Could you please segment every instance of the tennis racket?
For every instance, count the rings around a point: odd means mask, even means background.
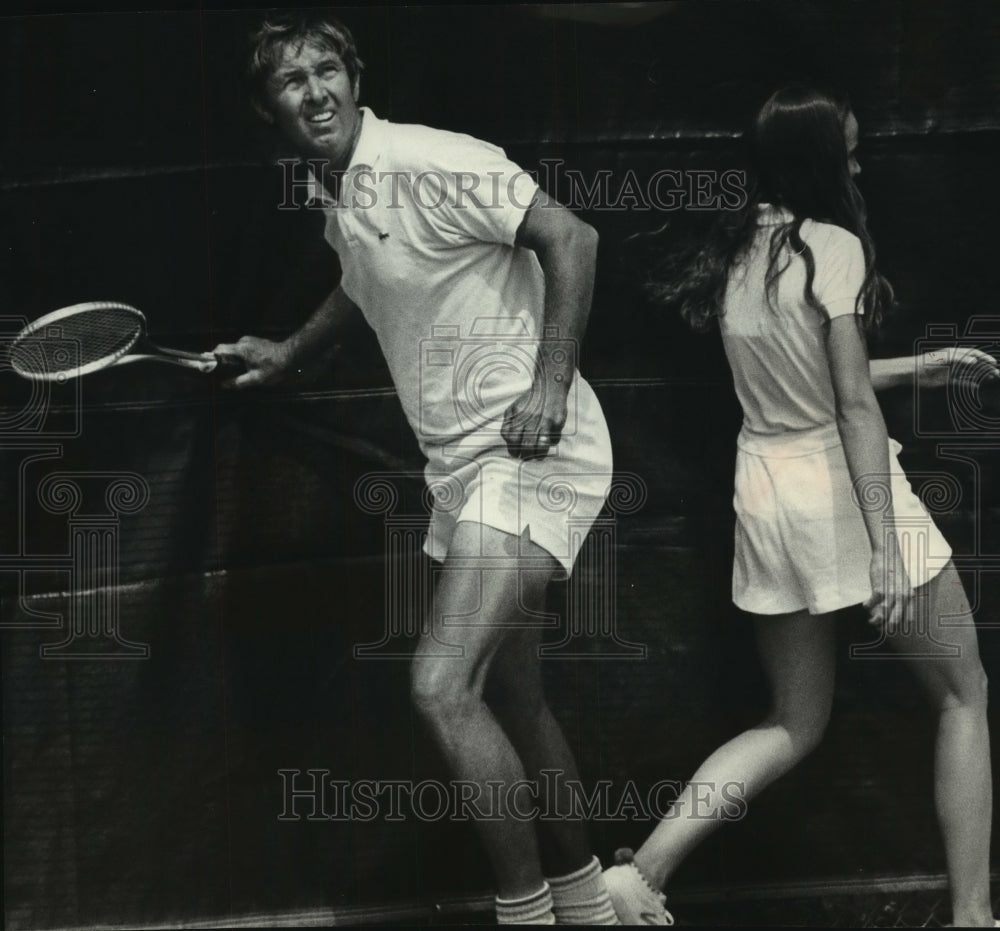
[[[156,346],[146,336],[146,317],[136,308],[120,302],[97,301],[78,304],[57,309],[37,319],[20,331],[10,344],[10,364],[14,371],[26,378],[38,381],[63,381],[106,368],[141,361],[158,361],[205,373],[214,371],[221,362],[213,353],[196,353]]]

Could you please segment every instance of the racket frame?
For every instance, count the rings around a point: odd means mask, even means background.
[[[136,336],[120,349],[91,362],[65,370],[50,372],[26,372],[14,368],[23,377],[37,381],[60,382],[103,369],[138,361],[159,361],[206,373],[213,371],[218,365],[218,358],[211,353],[197,353],[163,347],[153,344],[147,336],[145,315],[138,308],[121,302],[109,301],[93,301],[62,307],[41,316],[24,327],[14,338],[11,344],[12,349],[22,340],[27,340],[67,317],[102,309],[123,310],[135,315],[138,328]],[[148,353],[129,353],[138,346],[152,350]],[[42,340],[46,338],[43,333],[35,338]]]

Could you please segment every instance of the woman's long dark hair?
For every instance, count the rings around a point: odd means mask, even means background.
[[[770,239],[766,289],[772,303],[778,279],[791,261],[784,247],[803,257],[807,272],[804,297],[827,320],[827,313],[813,292],[815,265],[813,254],[800,235],[806,218],[839,226],[859,237],[864,253],[866,272],[855,311],[863,309],[867,326],[875,326],[894,302],[892,286],[875,269],[875,249],[866,227],[866,206],[850,174],[844,130],[850,104],[811,88],[795,85],[776,91],[762,107],[744,138],[750,169],[746,204],[740,210],[720,215],[707,239],[677,247],[663,241],[670,235],[669,225],[646,237],[651,258],[645,272],[644,289],[655,303],[678,308],[686,321],[696,330],[704,330],[721,314],[730,272],[746,253],[756,234],[759,205],[766,202],[789,211],[792,218],[775,226]]]

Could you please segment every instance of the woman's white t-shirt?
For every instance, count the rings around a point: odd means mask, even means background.
[[[806,302],[804,292],[807,270],[805,255],[795,255],[789,245],[778,258],[778,270],[784,268],[777,280],[773,303],[768,298],[765,287],[771,236],[776,226],[791,219],[791,214],[783,209],[761,203],[758,232],[745,257],[730,275],[720,325],[724,344],[744,416],[740,445],[754,445],[784,435],[796,435],[835,425],[835,400],[825,344],[825,317]],[[839,226],[806,219],[801,226],[801,237],[811,251],[815,265],[813,293],[830,318],[862,311],[855,306],[865,275],[865,259],[859,238]]]

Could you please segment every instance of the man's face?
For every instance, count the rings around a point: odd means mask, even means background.
[[[335,52],[314,42],[307,41],[297,45],[289,44],[283,48],[280,60],[267,81],[265,89],[266,109],[261,114],[276,126],[304,157],[328,158],[333,169],[345,168],[352,152],[360,117],[357,101],[358,85],[352,85],[343,62]]]

